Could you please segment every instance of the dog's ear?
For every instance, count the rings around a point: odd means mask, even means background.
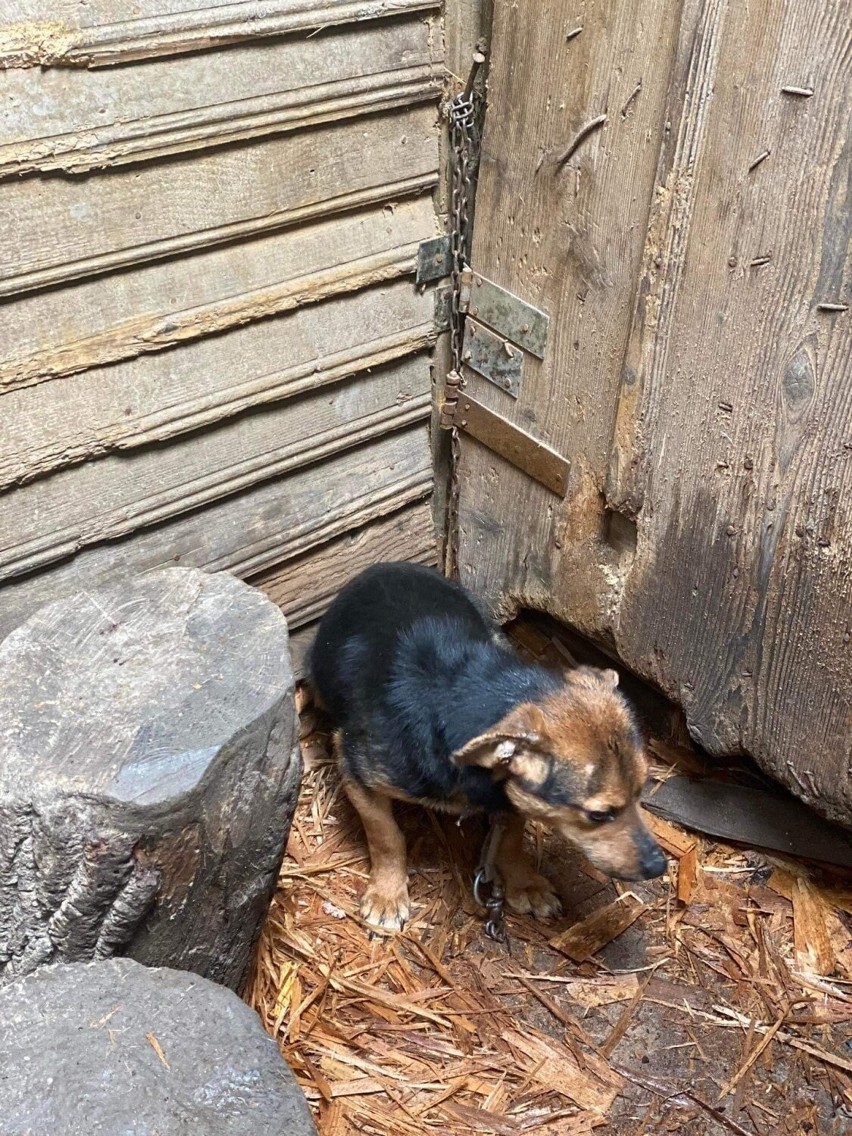
[[[603,669],[587,666],[581,666],[570,672],[568,676],[568,681],[576,685],[592,689],[599,689],[601,685],[610,690],[615,690],[620,682],[618,672],[613,669]]]
[[[470,766],[477,766],[497,772],[503,771],[505,776],[509,775],[522,747],[527,748],[538,741],[537,735],[532,735],[525,739],[497,732],[488,732],[473,739],[451,755],[451,760],[456,767],[462,768]]]
[[[451,755],[451,760],[456,767],[476,766],[491,770],[497,775],[508,776],[519,771],[520,765],[531,752],[540,751],[543,745],[545,724],[544,717],[538,707],[530,702],[516,708],[490,730],[472,739]]]

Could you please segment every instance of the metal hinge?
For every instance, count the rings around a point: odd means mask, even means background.
[[[466,267],[461,274],[460,308],[478,321],[486,324],[504,339],[509,340],[539,358],[543,358],[549,329],[549,316],[512,293]]]
[[[452,242],[450,234],[446,234],[423,242],[419,245],[415,281],[419,285],[449,276],[452,270]]]
[[[442,413],[442,423],[469,434],[474,439],[562,498],[567,494],[570,462],[555,450],[483,405],[459,388],[459,384],[452,381],[456,376],[452,375],[448,378],[448,395]]]
[[[459,307],[466,313],[462,359],[467,366],[515,398],[519,398],[524,368],[524,352],[543,358],[549,327],[549,317],[523,300],[466,267],[461,276]]]

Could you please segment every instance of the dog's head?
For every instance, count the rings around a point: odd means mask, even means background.
[[[583,852],[592,864],[614,877],[632,880],[655,878],[665,871],[666,859],[641,818],[638,800],[649,771],[641,740],[628,705],[618,689],[617,672],[583,667],[569,673],[563,687],[539,702],[522,702],[487,732],[471,740],[452,756],[458,767],[475,765],[492,771],[494,777],[503,780],[508,800],[520,813],[548,824]]]

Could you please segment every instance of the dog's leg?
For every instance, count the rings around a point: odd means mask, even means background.
[[[511,813],[496,855],[495,862],[504,880],[506,902],[515,911],[522,914],[530,913],[539,918],[545,918],[559,915],[561,904],[548,880],[536,871],[523,849],[525,819],[521,814]]]
[[[410,916],[407,876],[406,850],[404,837],[394,818],[391,800],[348,780],[344,786],[349,799],[358,813],[364,826],[371,860],[370,881],[361,902],[361,914],[367,923],[388,930],[400,930]]]

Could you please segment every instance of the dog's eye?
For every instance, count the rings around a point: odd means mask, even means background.
[[[606,810],[590,810],[585,812],[586,819],[595,824],[603,824],[614,820],[617,814],[617,810],[611,808]]]

